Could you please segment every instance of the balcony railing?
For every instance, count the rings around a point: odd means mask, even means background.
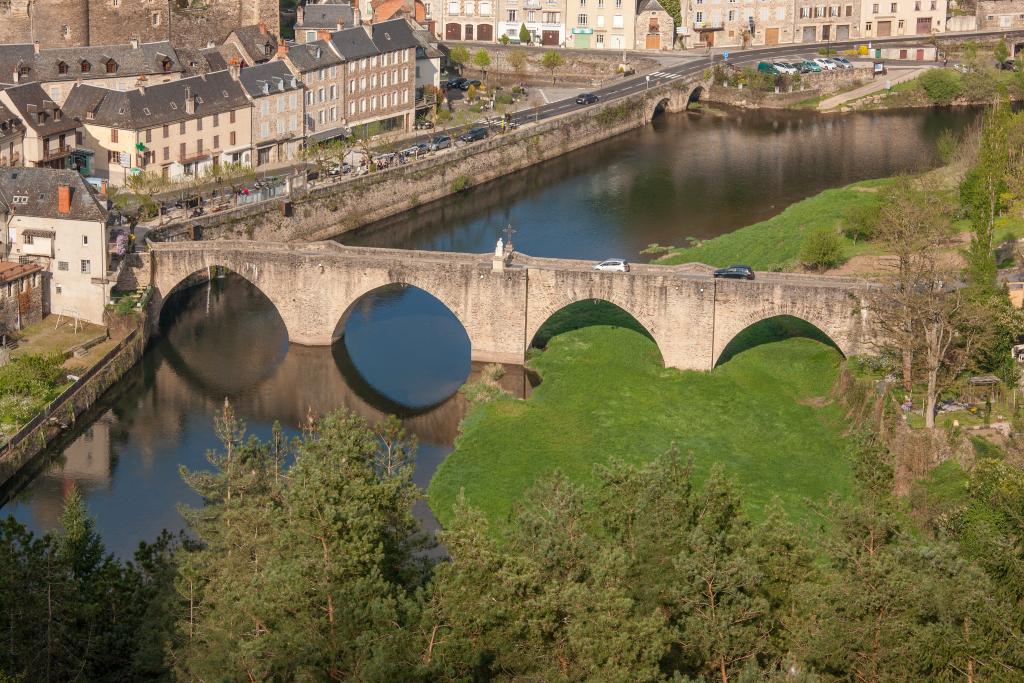
[[[43,151],[42,161],[49,161],[67,156],[76,150],[74,145],[59,145],[55,147],[45,148]]]
[[[693,27],[695,31],[719,31],[724,29],[724,23],[721,21],[715,22],[701,21],[703,22],[694,21]]]

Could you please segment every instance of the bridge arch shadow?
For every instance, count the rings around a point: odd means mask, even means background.
[[[570,303],[552,313],[540,326],[531,339],[530,346],[534,348],[545,348],[552,338],[565,333],[592,326],[606,326],[632,330],[648,338],[658,346],[657,341],[651,332],[631,314],[620,306],[603,299],[591,298]],[[661,351],[659,346],[659,356]]]
[[[388,407],[390,411],[408,415],[420,413],[442,403],[456,393],[469,376],[471,368],[471,341],[464,324],[446,303],[426,290],[407,283],[389,283],[370,288],[352,301],[336,323],[332,337],[335,347],[344,346],[344,354],[337,350],[335,354],[349,379],[360,378],[357,383],[362,394],[370,397],[375,404]]]
[[[673,109],[673,101],[676,109],[689,110],[693,104],[698,102],[704,93],[704,85],[697,85],[690,90],[685,96],[685,100],[681,101],[682,94],[662,97],[655,105],[650,118],[655,119],[667,112]]]
[[[715,364],[715,368],[725,363],[737,355],[761,345],[793,338],[807,338],[821,343],[834,349],[844,356],[843,351],[833,339],[815,325],[801,318],[789,315],[776,315],[761,320],[749,325],[733,337],[722,351]]]

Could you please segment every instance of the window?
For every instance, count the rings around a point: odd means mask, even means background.
[[[70,38],[71,33],[69,25],[63,25],[62,28],[62,37],[66,39]]]
[[[88,235],[83,235],[82,238],[82,245],[84,246],[88,246],[89,242],[89,240]]]
[[[930,5],[930,10],[935,11],[937,8],[937,4],[936,0],[931,0]]]
[[[197,153],[202,153],[204,147],[203,140],[204,139],[200,138],[196,140],[196,147]]]
[[[235,123],[236,119],[236,114],[235,110],[231,110],[229,113],[229,123]]]
[[[449,2],[448,6],[449,12],[448,10],[449,15],[453,15],[454,16],[459,14],[459,3],[455,1]]]
[[[111,150],[108,150],[108,164],[118,164],[120,161],[120,152]]]
[[[66,261],[58,261],[58,270],[61,271],[68,271],[69,269],[69,263]]]
[[[229,144],[233,146],[236,144],[236,135],[235,131],[231,131],[229,134]]]
[[[56,294],[58,294],[58,295],[62,293],[62,285],[58,284],[55,286]]]
[[[904,27],[904,19],[903,21],[902,19],[898,21],[898,29],[903,29]]]
[[[852,5],[846,5],[845,8],[845,16],[847,17],[851,17],[852,15],[852,9],[853,9]]]
[[[731,22],[736,20],[736,11],[734,10],[729,10],[727,16],[727,20]]]
[[[604,28],[605,18],[604,14],[599,14],[597,17],[597,27],[600,28]]]
[[[921,9],[921,2],[920,0],[916,0],[914,10],[916,11],[920,11]]]
[[[777,7],[776,19],[781,21],[785,19],[785,7]]]
[[[695,14],[695,21],[698,25],[703,23],[703,12],[701,11],[696,11]]]
[[[605,46],[604,45],[604,34],[597,34],[596,37],[596,44],[601,47]]]
[[[212,117],[212,126],[215,128],[219,126],[219,114],[213,114]]]
[[[164,146],[163,149],[163,160],[166,161],[170,159],[169,148],[168,146]]]
[[[180,122],[179,125],[179,134],[183,135],[184,134],[186,133],[186,123],[184,122]]]
[[[81,259],[80,269],[82,274],[89,274],[91,271],[91,260],[87,259]]]
[[[866,22],[866,31],[870,32],[872,29],[872,22]]]
[[[196,119],[196,128],[197,132],[203,130],[203,119],[204,118],[200,117]]]
[[[261,113],[265,116],[269,115],[269,100],[263,98],[261,105]]]
[[[84,60],[80,64],[80,69],[82,73],[87,73],[91,71],[91,65],[88,61]]]
[[[22,239],[23,244],[27,245],[31,245],[35,242],[33,236],[29,235],[24,235],[23,234]]]
[[[353,101],[350,102],[349,110],[349,114],[351,115],[355,115],[356,113],[356,103]]]
[[[585,14],[579,14],[577,18],[577,26],[588,26],[588,16]],[[581,2],[585,2],[585,0],[581,0]]]
[[[152,129],[146,129],[145,134],[145,142],[147,143],[151,143],[152,141]]]
[[[329,89],[329,99],[337,99],[337,85],[331,85]],[[279,106],[278,112],[283,111],[283,107]],[[279,100],[279,104],[283,105],[283,100]]]
[[[260,132],[262,138],[268,138],[270,133],[269,128],[269,122],[262,122]]]
[[[154,27],[159,27],[161,22],[161,16],[160,12],[153,12],[151,15],[151,25]]]
[[[187,156],[187,152],[186,143],[182,142],[179,147],[179,154],[182,160]]]
[[[511,10],[507,10],[507,21],[512,22],[517,21],[518,14],[517,10],[509,9]]]
[[[306,41],[309,42],[314,42],[316,39],[316,31],[306,31]]]
[[[68,65],[62,61],[58,63],[58,73],[63,75],[68,73]]]
[[[162,127],[162,137],[166,139],[169,135],[169,125],[165,123]]]
[[[891,3],[891,13],[896,13],[897,11],[897,3]]]

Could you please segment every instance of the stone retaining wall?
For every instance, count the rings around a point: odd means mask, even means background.
[[[747,87],[740,88],[721,84],[715,84],[704,99],[711,102],[744,108],[787,108],[797,103],[814,98],[830,95],[846,88],[854,87],[873,80],[874,76],[870,70],[862,68],[802,75],[800,85],[789,91],[783,91],[776,93],[757,90]]]
[[[688,97],[695,84],[681,80],[653,89],[644,96],[608,102],[544,121],[476,143],[380,172],[313,189],[306,194],[294,194],[289,206],[284,201],[266,202],[159,228],[149,234],[154,241],[190,239],[192,224],[202,225],[203,239],[250,239],[279,241],[327,239],[414,208],[647,124],[658,104],[667,100],[667,111],[685,110]]]
[[[556,85],[598,86],[623,78],[620,68],[623,54],[619,51],[604,52],[593,50],[558,50],[565,60],[565,64],[553,72],[546,69],[541,65],[541,60],[547,49],[526,48],[519,46],[488,45],[473,47],[470,51],[472,55],[482,48],[491,57],[491,65],[486,69],[487,82],[506,85],[521,83],[538,86],[551,86],[553,78]],[[658,60],[628,54],[626,64],[638,74],[655,70],[660,66]],[[479,78],[483,76],[483,71],[468,63],[461,68],[466,77]],[[511,61],[514,54],[522,54],[526,60],[520,70],[515,69]]]
[[[0,490],[4,490],[16,475],[53,441],[57,438],[108,389],[124,375],[142,356],[147,337],[141,326],[124,339],[96,365],[56,399],[39,415],[0,448]]]

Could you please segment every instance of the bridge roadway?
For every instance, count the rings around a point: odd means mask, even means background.
[[[794,56],[817,56],[820,49],[847,50],[870,42],[874,46],[927,44],[933,36],[904,35],[894,37],[780,45],[745,49],[735,48],[717,48],[709,55],[698,56],[694,54],[692,59],[677,65],[659,68],[648,84],[644,74],[627,78],[608,86],[593,90],[605,102],[643,93],[647,89],[670,83],[678,79],[699,77],[705,70],[714,64],[723,62],[723,52],[728,52],[730,64],[741,66],[756,65],[758,61],[781,59]],[[550,118],[582,107],[571,97],[546,104],[542,106],[517,112],[513,118],[518,123]],[[938,34],[938,38],[985,38],[1002,37],[1024,39],[1024,30],[994,30],[951,34]]]
[[[829,336],[846,355],[869,351],[868,312],[864,296],[869,283],[859,279],[791,274],[759,273],[754,281],[714,279],[710,267],[698,263],[673,266],[637,264],[627,273],[597,272],[590,261],[542,258],[517,254],[509,266],[493,264],[493,255],[350,247],[331,242],[297,243],[262,243],[249,241],[159,242],[150,246],[149,277],[155,291],[150,310],[157,320],[163,303],[178,288],[200,282],[214,265],[224,267],[248,280],[273,302],[293,343],[312,346],[329,345],[341,337],[349,313],[367,293],[389,285],[415,286],[434,296],[450,310],[467,331],[474,361],[520,364],[540,326],[561,308],[580,301],[601,300],[614,304],[634,317],[658,344],[665,366],[706,371],[714,367],[729,342],[750,325],[775,316],[791,316],[807,321]]]

